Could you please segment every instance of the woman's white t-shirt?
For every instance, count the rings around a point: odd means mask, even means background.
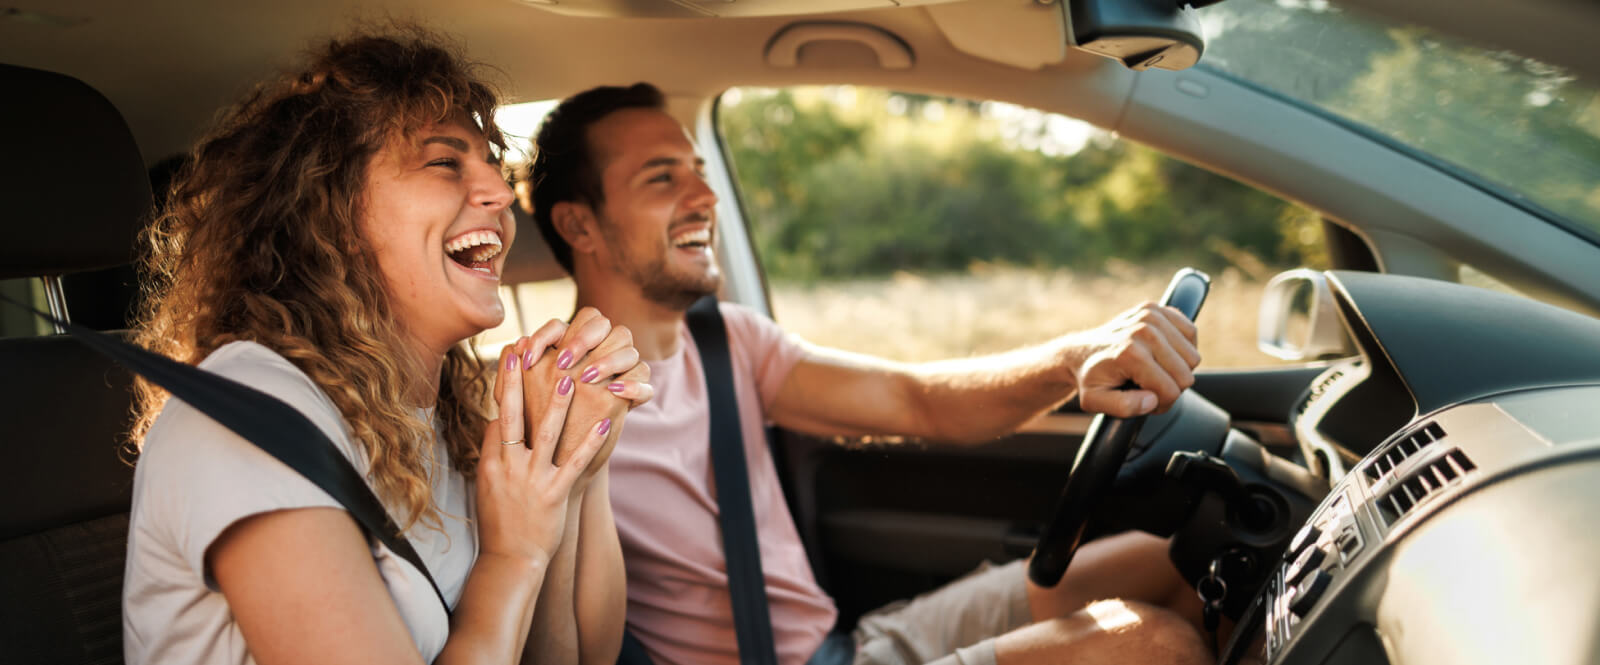
[[[331,496],[273,457],[181,401],[172,398],[151,428],[136,466],[123,598],[124,652],[128,665],[147,663],[245,664],[254,662],[228,606],[204,562],[207,549],[226,528],[243,518],[271,511],[312,507],[341,507]],[[199,364],[202,368],[263,391],[291,405],[324,432],[365,478],[369,466],[363,449],[351,440],[339,410],[311,379],[276,352],[254,342],[234,342],[219,348]],[[473,488],[461,474],[450,469],[444,445],[434,440],[433,498],[443,517],[443,533],[418,524],[405,533],[454,608],[479,548],[471,520]],[[421,654],[429,662],[441,652],[448,634],[448,618],[424,575],[380,543],[369,539],[373,559]]]

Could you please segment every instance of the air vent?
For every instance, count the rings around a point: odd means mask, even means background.
[[[1477,468],[1460,449],[1452,449],[1446,453],[1413,472],[1377,500],[1376,504],[1386,526],[1394,524],[1416,506]]]
[[[1369,487],[1373,486],[1396,470],[1402,462],[1434,443],[1444,438],[1447,433],[1435,422],[1431,422],[1410,436],[1392,445],[1366,467],[1365,472],[1369,480]]]

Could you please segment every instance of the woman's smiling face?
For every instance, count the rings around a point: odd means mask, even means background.
[[[443,354],[451,345],[501,323],[505,314],[498,290],[505,257],[515,235],[515,223],[509,207],[515,197],[482,133],[466,117],[426,126],[408,135],[394,136],[373,158],[367,170],[361,231],[374,252],[388,288],[395,318],[406,333],[427,352]]]

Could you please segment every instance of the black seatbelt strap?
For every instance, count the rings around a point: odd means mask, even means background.
[[[162,356],[109,335],[58,320],[6,297],[1,298],[61,327],[67,334],[159,386],[295,470],[341,504],[366,532],[422,572],[436,593],[448,617],[452,610],[424,563],[356,469],[319,428],[292,406],[270,395],[230,379]]]
[[[744,665],[776,665],[777,660],[753,511],[748,472],[734,384],[727,332],[716,298],[713,294],[702,299],[687,312],[686,321],[699,352],[704,371],[710,411],[711,460],[719,510],[719,518],[740,660]]]

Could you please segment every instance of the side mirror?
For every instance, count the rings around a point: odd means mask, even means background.
[[[1355,352],[1340,321],[1332,292],[1322,272],[1306,269],[1298,269],[1281,273],[1268,282],[1262,297],[1258,329],[1258,346],[1264,353],[1284,360],[1303,361],[1350,355]]]
[[[1076,48],[1118,60],[1131,69],[1142,71],[1152,67],[1174,71],[1186,69],[1197,63],[1204,49],[1203,30],[1194,8],[1213,4],[1220,0],[1068,0],[1073,43]]]

